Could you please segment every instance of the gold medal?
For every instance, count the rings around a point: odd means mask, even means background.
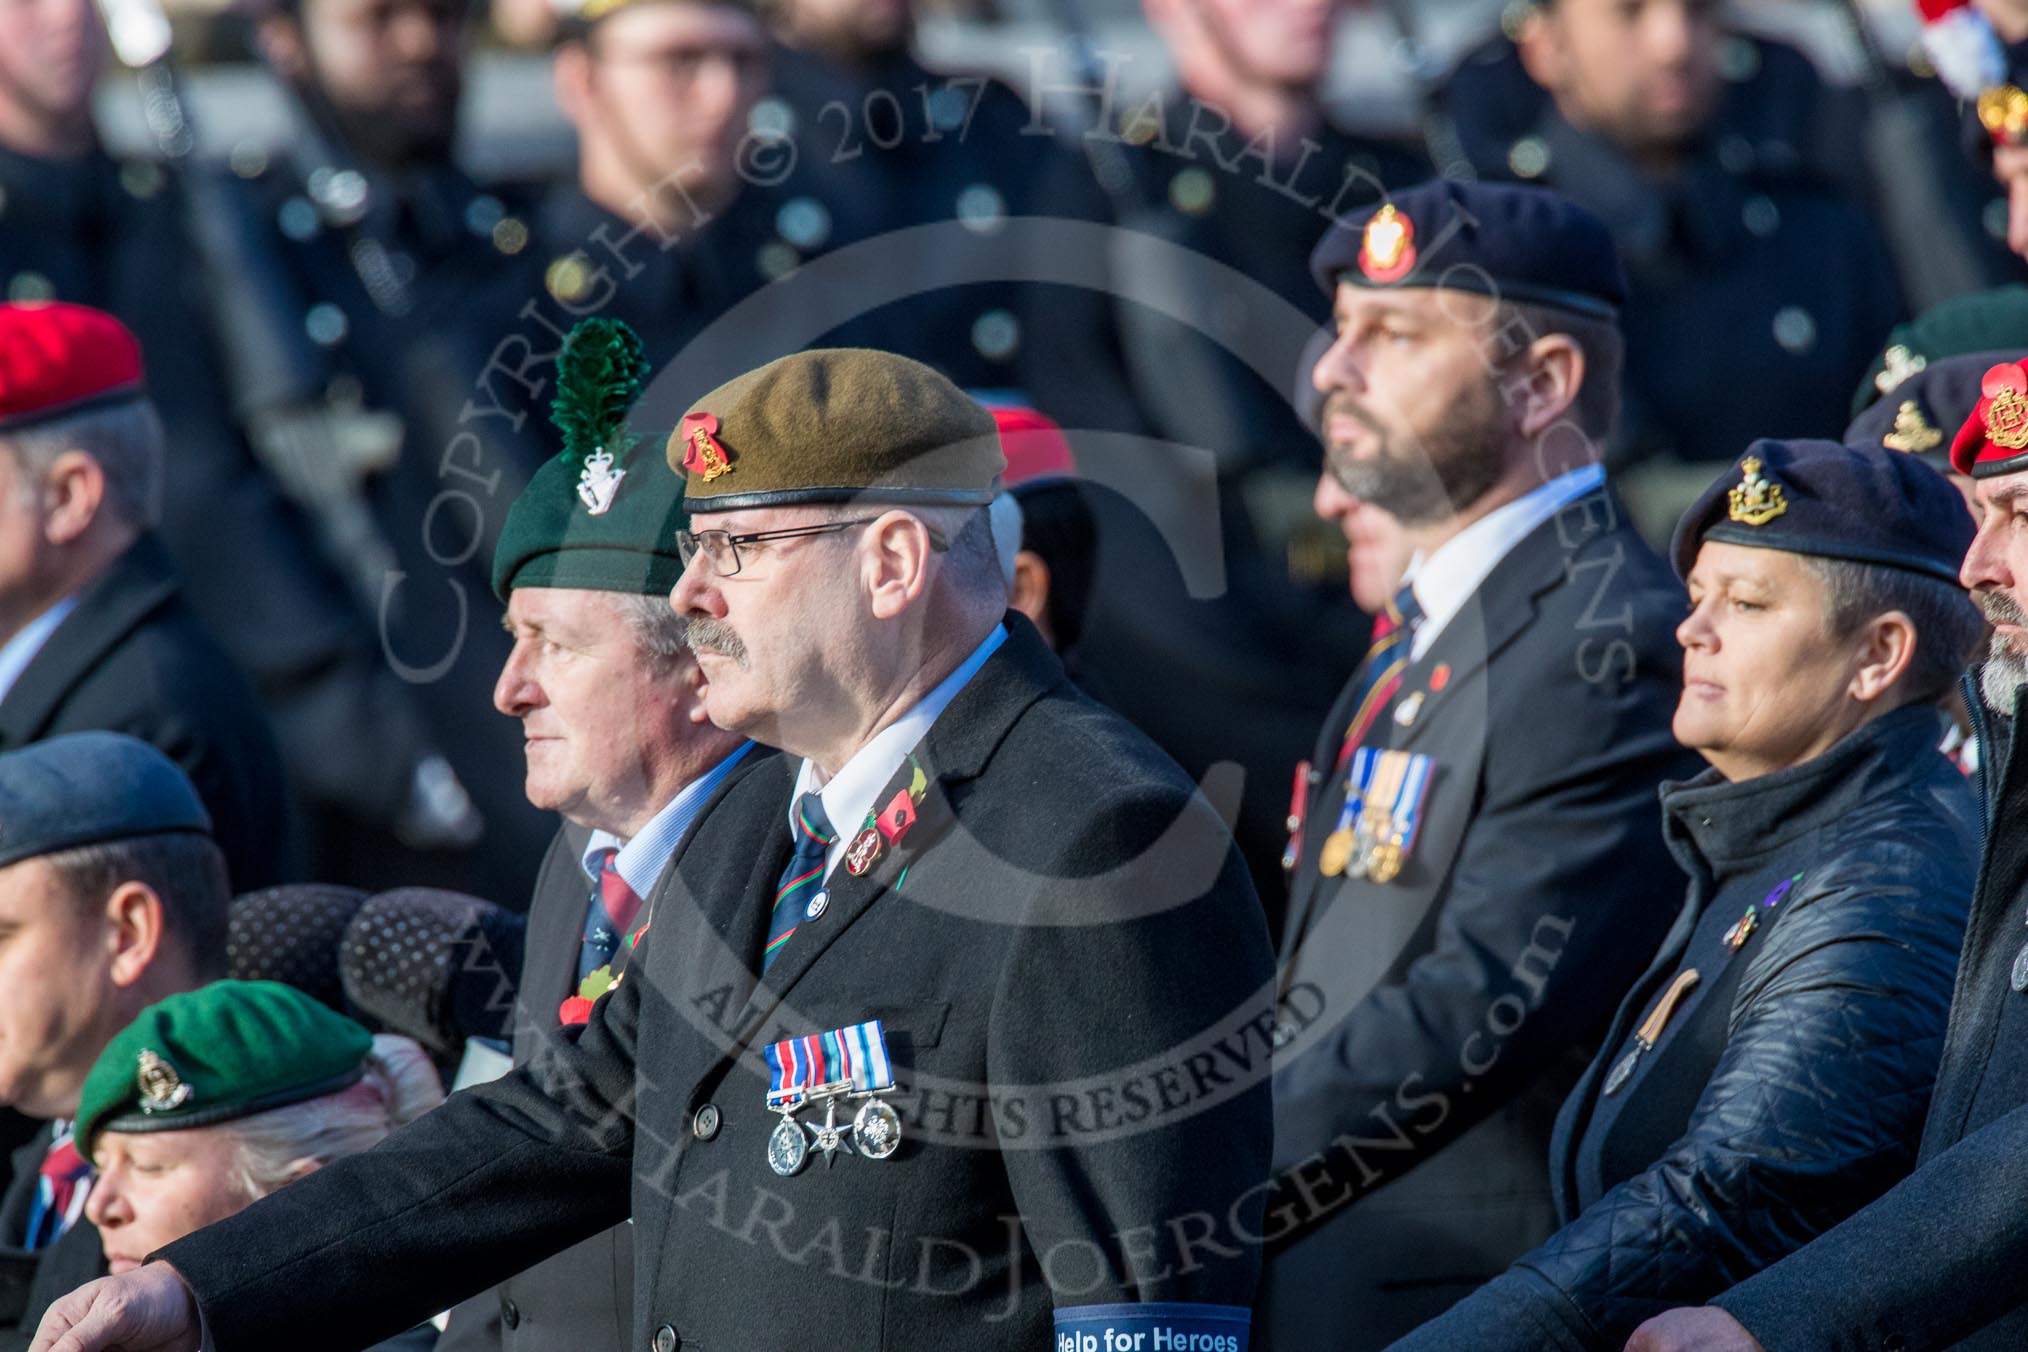
[[[1333,831],[1325,840],[1320,850],[1319,861],[1320,872],[1326,877],[1336,877],[1343,874],[1352,855],[1354,843],[1354,832],[1349,829],[1339,829]]]
[[[1374,848],[1368,870],[1369,877],[1375,882],[1385,884],[1394,880],[1401,872],[1405,862],[1401,833],[1396,832],[1391,834]]]

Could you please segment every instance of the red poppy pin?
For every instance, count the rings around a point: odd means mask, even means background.
[[[917,818],[916,806],[907,790],[901,790],[880,812],[877,821],[881,833],[890,845],[898,845],[903,837],[914,824]]]
[[[682,464],[688,472],[706,483],[732,470],[725,448],[716,438],[721,424],[714,414],[700,411],[686,414],[679,425],[679,435],[687,446]]]

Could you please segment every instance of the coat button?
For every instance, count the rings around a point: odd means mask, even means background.
[[[651,1343],[651,1352],[677,1352],[680,1347],[680,1340],[673,1327],[665,1323],[656,1328]]]
[[[693,1132],[698,1141],[710,1141],[718,1134],[721,1124],[720,1110],[713,1104],[707,1103],[698,1109],[693,1118]]]
[[[503,1298],[501,1304],[501,1317],[503,1325],[510,1330],[518,1328],[521,1318],[518,1307],[512,1300]]]

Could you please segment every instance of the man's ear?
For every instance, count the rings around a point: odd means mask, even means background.
[[[581,133],[586,127],[592,100],[591,87],[593,76],[590,54],[584,41],[567,41],[557,48],[552,60],[552,91],[558,107],[572,127]]]
[[[1866,624],[1860,637],[1859,664],[1848,688],[1853,698],[1866,703],[1879,700],[1889,692],[1906,672],[1914,657],[1918,633],[1911,619],[1898,609],[1875,617]]]
[[[1559,91],[1567,81],[1568,62],[1563,49],[1563,38],[1558,19],[1538,4],[1528,7],[1515,40],[1517,54],[1526,73],[1541,88],[1552,93]]]
[[[131,987],[138,983],[160,953],[164,941],[165,908],[158,894],[143,882],[129,881],[118,886],[107,899],[104,912],[108,925],[108,942],[112,945],[111,979],[117,987]]]
[[[275,13],[262,19],[256,29],[255,38],[263,57],[274,70],[290,83],[304,84],[309,79],[309,63],[299,20],[291,15]]]
[[[1506,384],[1502,393],[1516,413],[1522,434],[1534,438],[1563,419],[1574,405],[1588,370],[1583,346],[1567,334],[1548,333],[1532,342],[1522,358],[1519,378]]]
[[[1034,551],[1024,549],[1017,552],[1015,563],[1015,576],[1010,605],[1033,623],[1045,640],[1053,649],[1054,640],[1049,627],[1047,616],[1051,574],[1048,564]]]
[[[932,551],[928,526],[917,517],[899,510],[885,513],[867,529],[861,547],[862,575],[868,588],[875,618],[895,619],[917,601],[926,589]]]
[[[83,451],[70,450],[60,453],[51,464],[39,491],[44,505],[43,534],[52,545],[69,544],[81,537],[97,517],[105,498],[106,482],[104,470],[97,460]]]

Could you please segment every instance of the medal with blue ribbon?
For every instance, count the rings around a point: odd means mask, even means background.
[[[1400,874],[1415,844],[1435,766],[1429,755],[1393,750],[1380,752],[1380,761],[1371,778],[1361,815],[1359,859],[1363,862],[1363,873],[1373,881],[1387,884]]]
[[[1319,868],[1324,877],[1336,877],[1354,867],[1353,876],[1363,875],[1363,861],[1355,849],[1358,829],[1367,791],[1383,752],[1378,748],[1360,747],[1355,750],[1348,764],[1345,795],[1337,823],[1325,840],[1319,854]]]
[[[882,1022],[874,1020],[849,1027],[778,1041],[763,1051],[770,1073],[767,1106],[783,1117],[769,1140],[769,1167],[785,1178],[802,1170],[812,1143],[830,1165],[840,1147],[850,1142],[849,1152],[874,1160],[887,1159],[899,1146],[902,1122],[893,1108],[878,1097],[895,1087]],[[826,1110],[823,1123],[807,1126],[796,1121],[795,1111],[810,1102],[821,1102]],[[849,1097],[863,1100],[848,1133],[837,1123],[838,1104]]]

